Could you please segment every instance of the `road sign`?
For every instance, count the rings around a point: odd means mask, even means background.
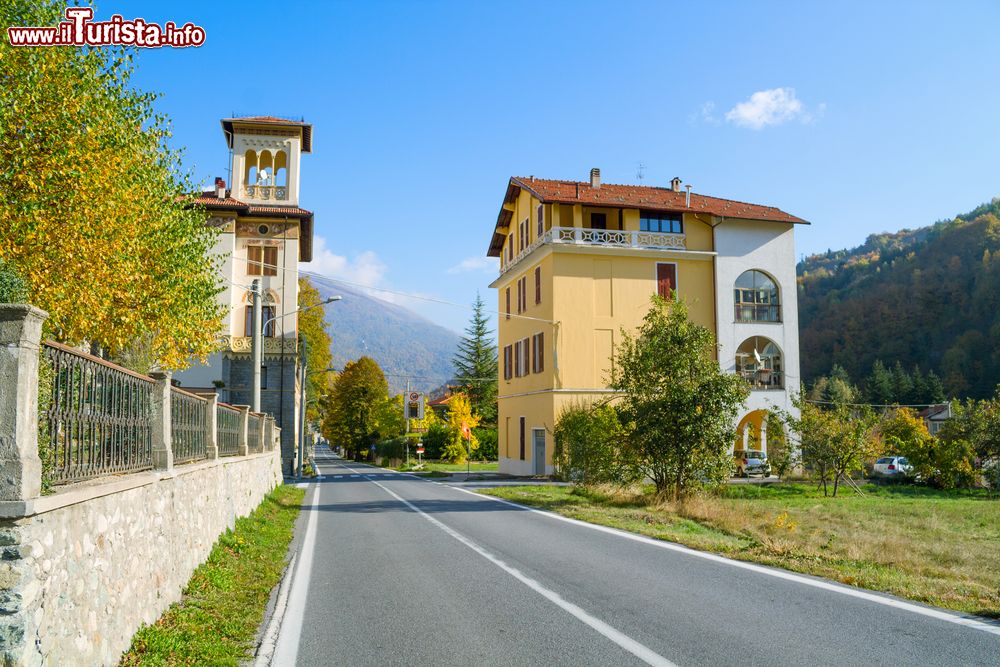
[[[416,453],[421,454],[422,454],[425,452],[425,448],[422,446],[418,446],[416,449]]]
[[[424,402],[422,392],[408,391],[405,397],[404,413],[406,418],[420,420],[424,418]]]

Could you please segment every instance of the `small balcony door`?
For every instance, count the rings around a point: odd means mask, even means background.
[[[591,228],[593,229],[606,230],[607,228],[606,214],[600,213],[591,214]]]

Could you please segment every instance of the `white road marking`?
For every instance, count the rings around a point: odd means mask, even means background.
[[[658,667],[676,667],[676,665],[647,647],[586,612],[585,610],[563,598],[558,594],[525,575],[517,569],[507,564],[468,538],[426,513],[373,478],[365,474],[365,478],[464,545],[491,562],[507,573],[613,642],[648,664]]]
[[[664,549],[786,580],[895,608],[1000,636],[1000,626],[938,609],[883,596],[859,589],[849,588],[832,582],[806,577],[790,572],[766,567],[697,550],[677,544],[567,517],[500,498],[441,483],[433,482],[441,486],[472,495],[480,499],[485,498],[556,520]]]
[[[317,509],[319,502],[322,485],[317,484],[310,507],[310,514],[307,524],[306,533],[299,554],[298,562],[294,572],[286,611],[281,623],[277,643],[271,665],[296,665],[299,641],[304,621],[306,601],[310,580],[317,533],[316,526],[319,513]]]

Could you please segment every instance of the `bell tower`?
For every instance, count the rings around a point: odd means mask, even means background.
[[[297,207],[299,203],[300,167],[302,153],[312,153],[312,124],[270,116],[226,118],[221,121],[231,155],[231,197],[252,205],[281,206]]]

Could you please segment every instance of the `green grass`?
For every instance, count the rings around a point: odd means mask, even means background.
[[[808,483],[769,485],[728,485],[715,494],[703,494],[678,504],[656,502],[649,488],[628,491],[549,486],[492,488],[481,492],[557,512],[566,516],[639,533],[739,559],[768,564],[967,613],[1000,619],[1000,502],[979,491],[943,492],[917,486],[863,486],[864,498],[847,488],[837,498],[827,497]]]
[[[153,626],[144,626],[134,637],[131,648],[122,658],[120,666],[149,665],[236,665],[252,657],[257,628],[262,621],[271,590],[279,581],[285,566],[285,558],[305,490],[290,486],[279,486],[267,496],[250,516],[238,519],[234,529],[220,537],[206,562],[197,568],[184,591],[181,601],[172,605]]]
[[[411,459],[411,466],[406,469],[415,472],[438,472],[442,473],[467,472],[467,463],[454,464],[441,461],[423,460],[423,468],[419,468],[415,459]],[[498,471],[498,461],[484,462],[472,461],[469,467],[472,472],[494,472]],[[397,468],[401,470],[407,467],[404,465]]]

